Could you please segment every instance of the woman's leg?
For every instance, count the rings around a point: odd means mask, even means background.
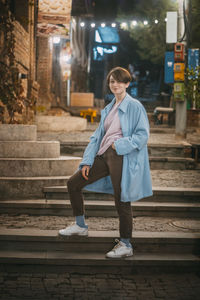
[[[88,179],[88,180],[84,179],[80,170],[73,175],[68,181],[67,183],[70,200],[72,207],[74,216],[80,216],[84,215],[84,204],[83,199],[82,190],[86,185],[94,182],[99,179],[108,175],[109,173],[108,167],[105,162],[102,156],[97,156],[95,159],[94,163],[89,172]]]
[[[122,172],[123,160],[123,156],[117,155],[116,151],[111,147],[104,153],[104,157],[108,166],[114,190],[115,204],[119,217],[119,227],[120,237],[123,239],[130,239],[132,236],[132,212],[131,203],[129,202],[122,202],[121,199],[121,180]]]

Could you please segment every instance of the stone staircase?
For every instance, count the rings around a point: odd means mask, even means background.
[[[47,185],[54,185],[66,184],[66,181],[71,174],[76,170],[80,161],[80,157],[60,156],[60,143],[57,141],[37,141],[37,127],[33,125],[2,125],[0,127],[0,199],[13,198],[18,199],[43,197],[43,187]]]
[[[40,272],[61,270],[72,273],[113,273],[117,272],[125,274],[141,272],[142,269],[149,272],[164,271],[180,272],[183,270],[189,272],[199,270],[200,262],[199,254],[200,246],[200,230],[184,232],[154,231],[133,231],[134,256],[123,260],[111,260],[105,258],[105,253],[114,246],[114,239],[119,237],[118,231],[105,231],[97,230],[89,231],[89,237],[58,237],[58,230],[45,230],[37,228],[18,228],[1,226],[0,233],[0,271],[6,271],[20,268],[24,272],[34,269]],[[80,159],[74,156],[68,157],[59,155],[60,146],[59,142],[37,142],[35,133],[30,137],[21,137],[22,143],[11,133],[12,141],[1,138],[0,147],[0,170],[1,174],[0,183],[0,214],[18,214],[58,216],[72,216],[66,182],[70,175],[77,169]],[[200,187],[158,187],[154,186],[154,196],[132,203],[134,217],[175,217],[199,220],[200,202]],[[116,213],[112,195],[84,192],[87,217],[115,217]],[[150,153],[151,157],[167,156],[184,158],[190,151],[189,145],[180,145],[175,147],[154,145],[150,145]],[[160,169],[165,169],[164,164]],[[38,153],[37,147],[41,147]]]
[[[153,196],[137,201],[132,203],[133,216],[168,217],[195,218],[199,218],[200,214],[200,188],[164,187],[153,187]],[[69,197],[66,185],[64,186],[49,186],[43,188],[44,196],[46,198],[40,199],[37,198],[33,199],[6,199],[0,200],[0,212],[1,214],[5,213],[16,214],[20,212],[22,214],[37,215],[72,216],[72,211],[69,199]],[[112,195],[84,191],[85,207],[87,217],[116,217],[117,215],[114,203],[114,199]]]
[[[153,143],[149,143],[148,146],[150,165],[151,169],[176,169],[180,170],[191,169],[196,169],[195,161],[192,157],[192,152],[191,145],[186,142],[181,142],[176,144],[172,143],[160,144]],[[61,142],[61,155],[83,156],[83,153],[88,143],[87,141],[70,141],[66,142]]]
[[[126,259],[118,260],[105,259],[105,253],[109,251],[113,246],[113,240],[118,236],[118,232],[112,231],[90,231],[88,237],[59,237],[56,230],[10,229],[0,230],[0,239],[1,243],[0,256],[1,269],[4,265],[4,270],[11,265],[26,266],[30,268],[35,266],[44,272],[47,270],[57,268],[60,272],[63,267],[66,272],[91,273],[99,273],[103,269],[104,273],[112,273],[116,271],[115,268],[118,268],[118,272],[132,273],[143,270],[154,270],[162,269],[162,271],[168,270],[177,272],[185,269],[188,272],[198,270],[200,265],[200,259],[198,255],[200,244],[200,233],[177,233],[172,232],[167,234],[162,232],[134,232],[133,235],[134,248],[135,252],[134,256]]]
[[[89,231],[89,237],[62,237],[58,235],[58,230],[46,230],[25,227],[27,228],[0,228],[0,261],[1,265],[0,270],[4,270],[8,271],[14,267],[20,266],[20,268],[23,272],[30,271],[32,267],[37,268],[37,272],[49,272],[64,271],[72,273],[95,274],[100,272],[109,273],[116,272],[126,274],[141,272],[142,269],[145,272],[180,272],[185,271],[190,272],[194,272],[198,270],[200,266],[199,249],[200,251],[200,230],[185,232],[178,231],[173,232],[165,231],[133,231],[132,243],[134,246],[134,256],[123,260],[110,260],[105,258],[105,253],[113,247],[115,238],[119,238],[119,232],[110,230],[106,231],[97,230]],[[156,218],[159,217],[175,217],[199,220],[200,202],[200,188],[154,188],[154,196],[136,202],[132,204],[134,218],[140,216]],[[66,186],[44,187],[46,199],[0,200],[0,213],[13,214],[45,215],[54,216],[67,216],[72,215],[68,194]],[[115,217],[116,214],[114,206],[113,197],[108,195],[89,192],[84,192],[87,217]]]

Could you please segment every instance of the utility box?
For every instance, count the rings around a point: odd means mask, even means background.
[[[165,55],[165,63],[164,78],[164,82],[167,84],[174,83],[174,52],[166,52]]]
[[[178,13],[174,11],[170,12],[167,12],[167,16],[166,29],[166,43],[176,43],[177,41],[177,25]]]
[[[180,43],[176,43],[174,46],[174,60],[177,62],[181,61],[183,62],[185,58],[185,48],[184,44]]]
[[[184,81],[184,77],[185,65],[184,63],[175,63],[174,66],[174,80],[177,81]]]
[[[174,85],[174,100],[177,101],[184,101],[184,83],[180,82],[176,83]]]

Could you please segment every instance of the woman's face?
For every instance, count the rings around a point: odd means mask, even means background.
[[[109,83],[109,87],[111,91],[114,95],[120,95],[125,93],[126,91],[126,89],[129,85],[129,83],[127,83],[119,82],[114,79],[112,75],[110,77]]]

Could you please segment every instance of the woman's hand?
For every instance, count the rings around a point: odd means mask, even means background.
[[[114,143],[112,143],[112,147],[115,151],[116,149]]]
[[[86,165],[82,167],[82,175],[84,178],[84,179],[88,180],[89,170],[90,170],[90,166]]]

